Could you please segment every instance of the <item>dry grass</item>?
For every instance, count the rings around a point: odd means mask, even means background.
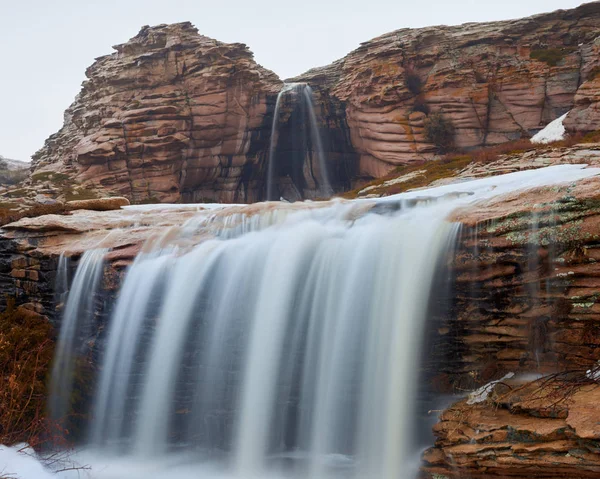
[[[372,186],[379,187],[369,191],[369,194],[388,195],[404,192],[412,189],[425,187],[437,180],[452,177],[471,163],[489,164],[499,160],[504,156],[521,154],[531,151],[571,147],[578,144],[595,143],[600,142],[600,130],[585,135],[579,134],[570,136],[563,140],[547,144],[534,144],[528,139],[522,139],[504,143],[498,145],[466,151],[448,153],[439,159],[407,166],[400,166],[385,176],[374,180],[342,195],[342,197],[350,199],[358,197],[359,192],[368,187]],[[385,182],[418,171],[424,171],[423,174],[404,182],[389,186],[384,186]]]
[[[13,299],[8,299],[7,310],[0,314],[0,371],[2,378],[2,387],[0,387],[0,444],[10,445],[25,442],[35,447],[47,439],[49,426],[45,416],[45,406],[47,398],[47,378],[53,354],[54,346],[52,327],[47,318],[21,307],[15,308]]]

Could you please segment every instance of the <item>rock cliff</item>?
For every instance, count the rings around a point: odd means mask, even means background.
[[[432,119],[443,119],[457,148],[468,149],[527,138],[564,113],[571,111],[564,124],[571,133],[586,133],[600,128],[599,92],[600,88],[600,3],[595,2],[570,10],[562,10],[519,20],[398,30],[368,41],[342,59],[288,81],[309,83],[315,92],[315,108],[335,192],[350,189],[364,178],[382,177],[396,166],[436,159],[440,149]],[[190,23],[144,27],[134,39],[115,47],[116,53],[99,58],[86,72],[88,79],[73,104],[66,110],[64,126],[34,156],[34,171],[29,184],[55,197],[112,193],[126,196],[133,202],[253,202],[264,198],[272,123],[276,97],[284,83],[274,74],[255,63],[246,45],[222,43],[200,35]],[[281,115],[279,156],[282,191],[294,182],[292,159],[307,153],[294,151],[293,110]]]
[[[569,130],[584,132],[598,129],[600,114],[598,107],[600,57],[598,53],[600,12],[600,3],[594,2],[575,9],[534,16],[519,20],[398,30],[366,42],[342,59],[326,67],[312,70],[292,80],[304,81],[344,103],[352,143],[360,157],[360,174],[373,177],[383,176],[395,166],[432,159],[436,151],[432,135],[425,135],[425,128],[433,113],[437,113],[454,126],[456,147],[471,148],[497,144],[521,138],[528,138],[554,119],[571,110],[567,123]]]
[[[258,200],[263,181],[264,154],[267,148],[274,98],[282,84],[276,75],[256,64],[250,51],[244,44],[226,44],[200,35],[190,23],[143,27],[138,35],[125,44],[115,46],[116,53],[99,58],[86,72],[87,79],[75,101],[66,112],[64,128],[47,140],[45,146],[33,156],[34,180],[51,171],[69,176],[87,188],[102,190],[129,197],[133,201],[200,202],[206,199],[219,202],[250,202]]]

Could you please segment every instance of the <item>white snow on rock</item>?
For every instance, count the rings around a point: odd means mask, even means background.
[[[496,384],[510,378],[514,377],[514,373],[510,372],[498,380],[493,381],[483,386],[477,390],[469,394],[469,399],[467,400],[467,404],[471,405],[480,403],[486,400]]]
[[[25,444],[11,447],[0,445],[0,477],[20,479],[56,479],[56,475],[46,470],[39,460],[35,452]]]
[[[565,128],[563,122],[566,117],[569,114],[567,113],[562,116],[558,118],[550,123],[543,129],[531,138],[531,143],[541,144],[545,144],[557,141],[563,140],[565,135]]]
[[[586,371],[586,376],[587,378],[597,382],[600,381],[600,361],[598,361],[595,366],[591,369]]]

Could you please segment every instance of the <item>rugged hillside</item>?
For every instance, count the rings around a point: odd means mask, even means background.
[[[455,144],[461,148],[472,148],[529,137],[552,120],[573,109],[566,124],[570,130],[586,132],[598,129],[600,125],[599,97],[600,93],[600,3],[594,2],[572,10],[562,11],[511,21],[398,30],[364,43],[356,50],[329,66],[312,70],[292,80],[309,82],[315,88],[345,103],[352,144],[360,155],[361,174],[377,177],[387,173],[393,166],[431,159],[437,148],[424,135],[424,127],[432,113],[438,112],[455,127]]]

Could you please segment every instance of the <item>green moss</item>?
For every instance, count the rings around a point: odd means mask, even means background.
[[[450,159],[431,161],[422,164],[398,167],[391,173],[385,176],[344,194],[343,197],[348,198],[354,198],[358,197],[358,193],[368,187],[377,187],[367,193],[384,196],[401,193],[412,189],[425,187],[438,180],[451,177],[455,175],[461,170],[465,168],[471,161],[470,156],[457,156]],[[385,183],[398,177],[417,172],[417,171],[424,172],[407,181],[391,185],[385,185]]]
[[[558,63],[564,59],[567,52],[563,49],[553,48],[546,49],[536,49],[532,50],[530,54],[530,58],[543,62],[547,64],[552,67],[556,66]]]
[[[97,193],[93,190],[79,187],[77,187],[70,189],[66,189],[63,193],[66,201],[82,200],[97,199],[98,197]]]
[[[56,185],[63,185],[67,184],[71,182],[70,176],[62,173],[45,171],[33,174],[31,178],[33,182],[44,182],[48,181]]]

